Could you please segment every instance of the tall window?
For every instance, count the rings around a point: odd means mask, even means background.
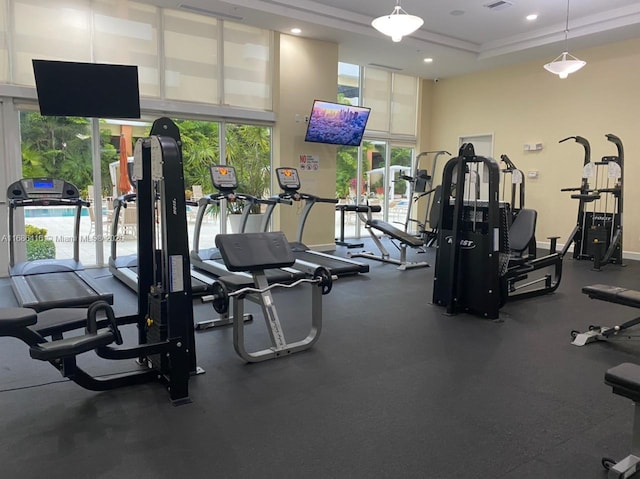
[[[224,40],[224,103],[233,106],[263,110],[272,110],[271,84],[271,35],[269,31],[238,23],[224,22],[223,36]]]
[[[411,145],[415,143],[417,119],[418,78],[366,67],[340,63],[338,71],[338,102],[371,107],[371,113],[361,148],[339,147],[337,155],[336,194],[345,202],[364,202],[382,205],[382,212],[378,216],[397,224],[401,228],[412,225],[406,218],[410,199],[408,183],[401,176],[412,176],[414,151]],[[363,233],[362,226],[351,218],[345,226],[345,236],[358,236]],[[341,228],[337,217],[336,228]]]
[[[218,86],[218,37],[219,23],[215,18],[167,9],[164,13],[165,84],[166,97],[171,99],[209,103],[219,103]]]
[[[93,42],[86,43],[93,48],[94,61],[100,63],[107,63],[137,65],[140,79],[140,94],[144,96],[160,97],[158,35],[159,26],[158,11],[156,7],[139,3],[117,0],[92,0],[91,5],[93,12],[94,29]]]
[[[93,203],[93,175],[91,129],[90,121],[85,118],[40,116],[37,112],[21,111],[20,116],[21,148],[22,154],[22,176],[26,178],[33,177],[43,177],[60,179],[71,183],[78,188],[81,198]],[[25,225],[28,234],[30,228],[40,228],[38,235],[44,236],[48,241],[43,244],[27,244],[27,259],[56,258],[73,258],[72,240],[74,228],[74,208],[52,207],[27,207],[23,209]],[[95,214],[106,214],[107,205],[96,207],[92,204],[91,209],[83,208],[80,224],[81,246],[81,260],[89,264],[95,264],[96,257],[95,240],[91,234],[95,235]],[[105,197],[110,194],[109,163],[116,160],[118,152],[115,146],[111,144],[111,130],[104,124],[101,133],[101,166],[104,184],[99,186]]]
[[[13,82],[22,85],[34,85],[32,58],[86,62],[91,60],[91,46],[89,4],[89,0],[68,0],[61,2],[44,2],[40,0],[13,0],[13,7],[14,14],[13,21],[14,25],[12,65],[13,69]]]
[[[57,178],[74,184],[80,192],[80,196],[93,204],[83,210],[80,225],[80,258],[85,265],[96,264],[96,245],[103,248],[105,259],[111,254],[111,241],[117,241],[117,256],[137,252],[135,203],[120,211],[118,231],[110,231],[113,218],[112,198],[135,190],[131,188],[124,191],[119,185],[119,164],[121,136],[126,136],[124,155],[130,157],[137,138],[148,136],[153,119],[149,118],[134,122],[111,120],[100,120],[101,168],[102,184],[99,189],[103,200],[100,206],[93,205],[94,195],[90,120],[83,118],[57,117],[44,117],[35,112],[22,111],[20,115],[22,148],[22,176]],[[261,198],[269,195],[271,156],[271,131],[269,127],[244,124],[225,124],[225,163],[235,166],[239,182],[238,191]],[[211,182],[210,166],[222,163],[220,139],[221,122],[213,121],[176,119],[183,144],[185,191],[187,199],[197,200],[204,195],[215,192]],[[74,226],[73,210],[61,208],[34,208],[24,208],[25,224],[47,230],[41,233],[53,242],[42,254],[55,258],[69,258],[73,256],[71,240]],[[219,233],[227,219],[215,205],[208,209],[202,228],[201,243],[205,247],[213,245],[215,235]],[[197,206],[188,206],[189,231],[191,244]],[[96,237],[94,217],[103,214],[104,236]],[[237,209],[229,208],[229,213],[234,213]],[[32,255],[27,259],[37,259]]]

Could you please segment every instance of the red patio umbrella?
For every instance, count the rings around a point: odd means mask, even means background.
[[[128,172],[128,165],[127,144],[125,136],[121,134],[120,139],[120,150],[119,167],[119,171],[118,188],[121,194],[127,194],[131,189],[131,185],[129,181]]]

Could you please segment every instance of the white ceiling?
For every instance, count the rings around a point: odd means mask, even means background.
[[[338,43],[340,61],[365,65],[380,65],[425,78],[444,78],[529,60],[540,60],[541,64],[551,61],[564,50],[567,3],[562,0],[508,0],[513,5],[493,10],[484,6],[497,0],[401,0],[401,5],[407,13],[422,17],[425,22],[420,30],[396,44],[369,25],[373,18],[391,13],[397,0],[141,0],[161,7],[178,8],[193,7],[214,16],[287,33],[294,27],[302,28],[302,36]],[[568,44],[570,52],[598,45],[640,36],[640,0],[570,0]],[[532,23],[524,18],[533,12],[539,15]],[[425,57],[434,58],[431,64],[422,62]]]

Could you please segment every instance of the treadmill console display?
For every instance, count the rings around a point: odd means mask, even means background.
[[[79,198],[79,192],[75,186],[62,180],[53,178],[24,178],[10,185],[7,194],[8,199],[23,200],[75,200]]]
[[[288,192],[294,191],[298,191],[301,186],[300,181],[297,170],[294,168],[277,168],[276,170],[278,182],[281,189]]]
[[[212,166],[210,169],[213,187],[220,191],[225,191],[237,189],[238,184],[235,170],[233,166]]]
[[[54,184],[53,180],[49,179],[41,179],[43,180],[34,179],[32,184],[34,189],[41,190],[47,189],[50,190],[54,188]]]

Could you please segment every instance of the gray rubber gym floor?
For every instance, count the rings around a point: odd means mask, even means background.
[[[629,453],[633,405],[629,400],[613,394],[603,382],[605,370],[624,361],[636,362],[640,349],[631,342],[601,342],[581,348],[570,345],[570,331],[594,324],[612,325],[632,318],[638,311],[590,299],[579,291],[584,284],[605,283],[640,289],[640,264],[628,260],[626,268],[608,266],[601,272],[591,271],[591,264],[566,258],[561,286],[555,294],[505,305],[500,323],[465,315],[446,317],[441,309],[430,304],[434,268],[401,272],[391,265],[371,261],[370,274],[340,280],[324,301],[324,325],[321,338],[312,350],[281,359],[253,365],[244,364],[233,350],[231,328],[196,333],[198,363],[207,373],[190,381],[191,405],[173,407],[164,388],[157,383],[100,393],[86,391],[62,378],[51,365],[30,359],[27,346],[13,338],[0,338],[0,478],[14,478],[493,478],[516,479],[606,478],[600,457],[622,458]],[[306,312],[306,294],[279,292],[276,297],[290,340],[305,336],[309,321],[295,315]],[[106,362],[87,352],[81,362],[98,375],[135,369],[132,362]],[[119,314],[135,309],[134,296],[99,269],[93,272],[101,281],[112,283]],[[260,318],[247,327],[248,341],[257,346],[266,331]],[[13,297],[7,280],[0,280],[2,304],[13,305]],[[204,319],[214,314],[209,305],[196,304],[197,318]],[[434,264],[433,252],[417,256]]]

